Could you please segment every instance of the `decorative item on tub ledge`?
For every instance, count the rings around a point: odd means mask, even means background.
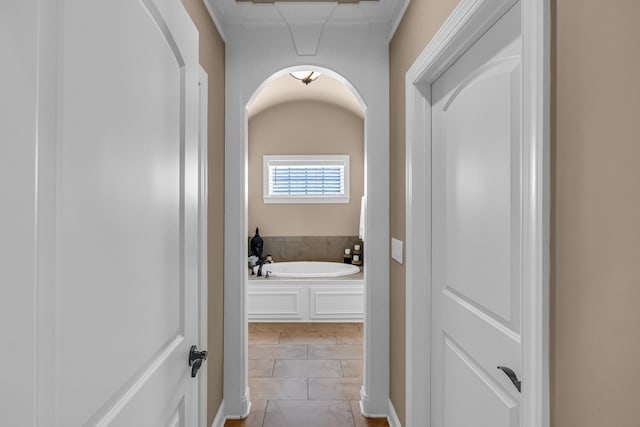
[[[344,251],[344,263],[347,264],[351,264],[352,262],[351,250],[350,248],[346,248]]]
[[[269,254],[266,261],[262,259],[262,255],[264,243],[262,239],[259,234],[259,229],[260,228],[256,227],[256,232],[255,236],[251,240],[250,244],[251,250],[251,255],[249,259],[250,264],[253,260],[255,266],[258,266],[257,276],[262,276],[263,265],[267,263],[271,263],[272,259]],[[253,268],[251,273],[253,275]]]
[[[263,240],[259,234],[259,229],[257,226],[254,237],[251,239],[250,246],[251,252],[250,256],[255,256],[261,259],[263,250],[264,243]]]
[[[362,254],[363,254],[362,248],[362,244],[355,244],[354,246],[352,260],[352,264],[354,265],[361,266],[363,262]]]

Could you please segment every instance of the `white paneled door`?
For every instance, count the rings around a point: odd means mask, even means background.
[[[432,219],[433,247],[432,294],[431,427],[515,427],[519,425],[520,394],[516,385],[499,366],[509,369],[521,380],[522,366],[521,325],[521,257],[522,226],[521,173],[521,38],[520,7],[516,4],[468,50],[432,85],[433,190]]]
[[[38,273],[35,298],[37,325],[32,339],[36,368],[13,366],[17,375],[34,373],[33,388],[20,396],[20,401],[33,403],[33,411],[0,413],[0,425],[71,427],[79,426],[168,427],[198,425],[198,390],[188,359],[191,346],[198,343],[198,126],[198,32],[179,0],[23,0],[25,14],[14,15],[38,37],[37,48],[22,46],[26,54],[38,58],[38,64],[19,63],[26,79],[35,70],[39,79],[32,83],[37,90],[38,114],[33,115],[38,135],[36,159],[14,158],[18,169],[34,165],[39,187],[16,181],[21,191],[37,200],[36,257]],[[28,348],[11,350],[29,353]]]
[[[57,426],[101,425],[128,426],[194,426],[197,419],[197,382],[191,378],[187,360],[191,344],[197,343],[197,300],[198,92],[197,34],[179,0],[105,1],[68,0],[60,3],[62,28],[60,58],[61,67],[58,218],[58,288],[56,338]]]

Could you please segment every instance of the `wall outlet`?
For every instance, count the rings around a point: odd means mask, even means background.
[[[391,255],[394,260],[401,264],[403,264],[403,241],[393,238],[391,240]]]

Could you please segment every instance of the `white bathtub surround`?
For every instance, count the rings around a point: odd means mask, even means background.
[[[267,279],[263,280],[249,280],[247,286],[248,290],[247,307],[249,322],[275,322],[279,321],[294,322],[362,322],[364,311],[364,281],[354,280],[328,280],[318,279],[280,280]]]
[[[270,277],[287,278],[323,278],[348,276],[360,273],[360,268],[356,266],[348,264],[331,262],[307,261],[299,261],[297,262],[288,262],[265,264],[262,267],[262,275],[266,277],[268,272]],[[257,274],[260,266],[253,267],[254,274]]]
[[[352,265],[337,263],[315,262],[290,262],[263,265],[263,275],[270,271],[268,279],[255,277],[247,281],[247,308],[249,320],[253,322],[272,322],[276,321],[297,322],[349,322],[364,321],[364,280],[359,268]],[[311,277],[322,275],[326,277]]]

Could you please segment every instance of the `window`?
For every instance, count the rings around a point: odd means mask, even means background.
[[[268,155],[263,157],[263,195],[265,203],[349,203],[349,155]]]

